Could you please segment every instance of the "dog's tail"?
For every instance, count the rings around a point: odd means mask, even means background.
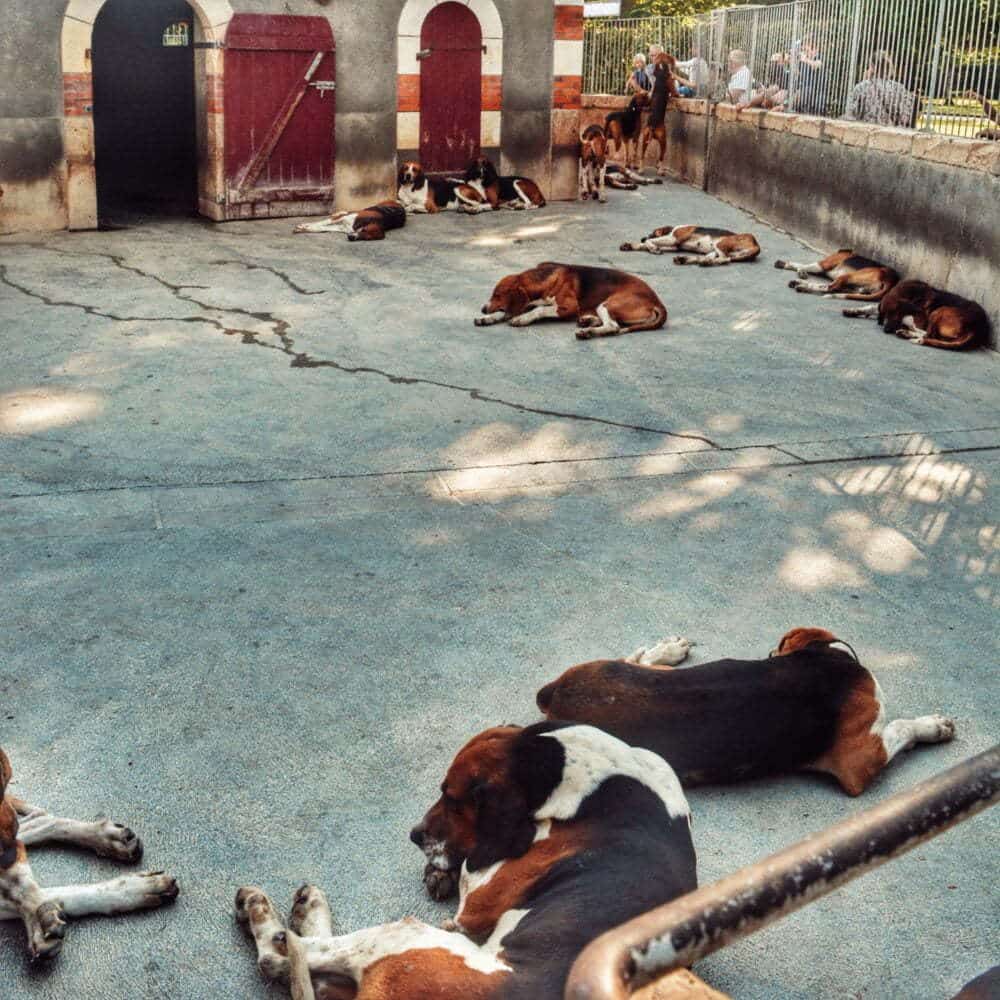
[[[648,318],[640,321],[622,329],[621,333],[629,333],[639,331],[660,329],[665,325],[668,315],[666,307],[662,303],[657,302],[653,309],[652,315]]]
[[[960,339],[956,340],[943,340],[938,338],[926,337],[922,340],[922,346],[926,346],[949,350],[961,350],[969,348],[982,346],[982,339],[980,331],[973,329]]]

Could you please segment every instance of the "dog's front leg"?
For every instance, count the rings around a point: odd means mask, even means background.
[[[599,167],[598,192],[598,197],[599,203],[606,203],[607,199],[606,194],[606,163],[602,162]]]
[[[531,303],[529,310],[510,320],[510,325],[516,327],[525,327],[541,320],[559,318],[559,309],[554,300],[543,300],[537,304]]]
[[[680,636],[672,636],[659,641],[649,647],[641,647],[625,658],[626,662],[644,666],[676,666],[686,659],[694,642]]]
[[[18,835],[26,847],[48,842],[65,844],[90,850],[100,856],[128,863],[137,862],[141,858],[143,849],[141,841],[131,829],[102,817],[92,822],[87,822],[53,816],[44,810],[32,808],[25,803],[20,803],[28,811],[23,813]]]
[[[58,901],[46,898],[43,891],[34,879],[23,843],[17,843],[17,859],[10,867],[0,870],[0,913],[7,913],[7,918],[20,917],[28,935],[29,949],[32,959],[52,958],[60,951],[65,933],[65,922],[62,909]]]
[[[879,313],[879,306],[876,304],[855,308],[847,308],[842,310],[842,315],[849,318],[878,319]]]
[[[483,327],[495,325],[504,322],[508,317],[508,313],[502,310],[490,313],[474,318],[474,325],[478,327]]]

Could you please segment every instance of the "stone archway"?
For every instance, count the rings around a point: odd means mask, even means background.
[[[64,147],[66,186],[67,228],[72,229],[92,229],[97,227],[97,189],[94,157],[93,86],[91,54],[94,23],[106,0],[69,0],[63,20],[62,35],[62,67],[64,98]],[[223,55],[222,44],[228,24],[234,13],[228,0],[187,0],[196,14],[194,35],[195,51],[197,143],[198,147],[198,210],[208,217],[221,219],[224,187]]]
[[[396,150],[415,156],[420,147],[420,62],[418,58],[424,21],[433,8],[449,0],[407,0],[400,16],[397,36],[398,80],[397,125]],[[503,26],[493,0],[456,0],[476,15],[482,30],[483,53],[481,74],[481,128],[480,145],[487,153],[498,153],[501,145],[502,82],[503,64]]]

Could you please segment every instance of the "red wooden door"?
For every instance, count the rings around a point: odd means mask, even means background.
[[[469,160],[479,155],[481,128],[481,89],[482,35],[479,21],[466,5],[455,2],[446,2],[434,7],[424,21],[421,32],[420,117],[420,159],[426,171],[450,171],[464,170]]]
[[[225,44],[225,159],[228,217],[272,214],[271,203],[294,201],[329,201],[333,198],[335,98],[335,45],[329,22],[321,17],[238,14],[230,21]]]

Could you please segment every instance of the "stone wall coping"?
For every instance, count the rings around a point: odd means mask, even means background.
[[[714,117],[718,120],[742,125],[747,128],[789,132],[803,138],[871,149],[881,152],[902,155],[1000,176],[1000,141],[965,138],[894,127],[887,127],[846,119],[835,119],[758,109],[739,110],[730,103],[713,104],[705,99],[679,98],[670,103],[671,108],[681,113]],[[583,94],[582,108],[605,109],[623,108],[629,99],[623,95],[600,94]]]

